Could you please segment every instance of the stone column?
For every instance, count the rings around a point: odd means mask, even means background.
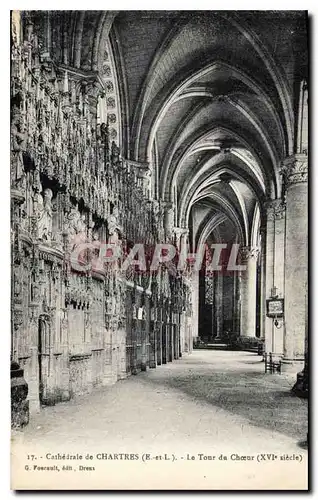
[[[174,350],[174,354],[173,358],[175,359],[179,359],[180,347],[180,316],[181,316],[179,312],[176,312],[175,315],[174,337],[174,344],[173,348]]]
[[[161,297],[158,304],[158,309],[157,316],[158,320],[157,321],[157,365],[161,365],[163,361],[162,344],[162,339],[163,319],[163,305]]]
[[[216,276],[215,285],[215,303],[214,310],[216,321],[216,338],[218,339],[222,337],[223,329],[223,277],[220,271]]]
[[[129,171],[134,173],[136,181],[138,188],[142,190],[144,197],[150,199],[151,197],[151,180],[153,173],[151,166],[148,162],[141,162],[124,158],[123,163]]]
[[[265,332],[266,310],[266,246],[265,248],[266,242],[266,228],[262,225],[260,229],[261,235],[261,247],[260,252],[261,250],[260,264],[261,268],[260,277],[261,281],[260,290],[260,339],[265,340]]]
[[[161,202],[164,208],[164,227],[166,242],[167,243],[170,241],[173,236],[174,222],[174,214],[173,203],[168,201],[165,201]]]
[[[235,286],[234,307],[234,325],[233,330],[237,336],[240,334],[241,314],[241,277],[239,273],[235,273],[235,280],[234,284]]]
[[[62,400],[64,401],[69,400],[71,396],[70,393],[70,378],[69,355],[69,350],[68,327],[67,308],[62,306],[61,311],[61,329],[62,335],[61,350],[63,354],[62,360],[63,364],[61,372],[62,388]]]
[[[240,251],[241,255],[241,265],[246,265],[246,270],[241,272],[241,329],[240,327],[241,336],[248,337],[255,337],[256,333],[256,287],[257,265],[257,260],[259,252],[259,247],[241,247]]]
[[[237,273],[233,273],[233,292],[232,311],[232,324],[231,328],[232,332],[235,332],[236,328],[236,314],[238,297],[237,294]]]
[[[187,228],[177,227],[173,227],[173,232],[175,237],[175,241],[176,249],[179,251],[186,251],[187,239],[187,238],[189,231]]]
[[[157,362],[157,326],[158,322],[156,320],[154,313],[154,305],[150,306],[150,318],[149,337],[149,341],[150,345],[149,350],[150,350],[149,355],[149,368],[156,368]]]
[[[193,314],[192,315],[192,335],[193,339],[197,339],[199,334],[198,330],[199,320],[199,272],[194,270],[191,279],[191,292],[192,298],[191,296],[192,310]]]
[[[148,317],[149,319],[149,309],[146,302],[143,308],[144,313],[145,317],[146,318],[141,321],[140,320],[141,334],[141,371],[146,371],[147,369],[147,339],[149,339],[149,330],[150,330]]]
[[[171,310],[169,315],[168,332],[168,346],[169,344],[168,353],[168,361],[171,362],[173,361],[173,350],[174,352],[173,346],[174,326],[174,315],[172,311]]]
[[[281,199],[271,200],[266,205],[267,214],[266,233],[266,248],[265,257],[266,261],[265,268],[265,289],[266,299],[271,298],[272,290],[275,286],[279,297],[284,297],[284,274],[285,252],[285,204]],[[276,328],[273,319],[265,316],[265,351],[277,354],[283,354],[284,323],[280,325],[280,328]]]
[[[307,258],[308,218],[307,195],[308,167],[308,159],[307,154],[297,154],[286,159],[282,169],[285,181],[286,191],[286,228],[285,251],[286,255],[285,270],[285,332],[284,343],[283,370],[297,371],[303,365],[305,348],[305,337],[307,318],[306,306],[307,286]]]

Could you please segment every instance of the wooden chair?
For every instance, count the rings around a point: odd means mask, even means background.
[[[270,374],[277,373],[281,373],[281,360],[279,355],[271,353],[265,353],[264,360],[265,358],[265,373],[272,373]]]

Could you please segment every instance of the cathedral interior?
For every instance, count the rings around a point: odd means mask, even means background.
[[[307,258],[308,106],[307,16],[305,11],[87,11],[12,11],[11,18],[11,188],[12,307],[11,362],[22,369],[27,383],[30,413],[38,411],[41,405],[52,405],[189,355],[195,346],[234,343],[244,349],[263,343],[265,352],[278,358],[282,372],[300,373],[307,358]],[[219,267],[208,273],[206,256],[201,269],[172,272],[164,262],[155,270],[139,271],[137,265],[121,266],[119,255],[115,265],[86,266],[94,242],[110,243],[126,252],[137,244],[152,249],[159,244],[170,244],[193,255],[201,245],[221,250]],[[233,273],[228,265],[231,248],[239,248],[237,258],[245,270]],[[75,266],[71,259],[84,249]]]

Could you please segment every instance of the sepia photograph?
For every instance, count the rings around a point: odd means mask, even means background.
[[[11,394],[11,490],[196,491],[308,491],[308,402],[309,390],[308,291],[308,164],[309,22],[307,10],[11,10],[10,15],[10,108],[11,328],[10,376]]]

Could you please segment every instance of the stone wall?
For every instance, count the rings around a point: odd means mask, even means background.
[[[35,23],[30,13],[12,17],[11,154],[11,205],[12,275],[12,359],[22,366],[29,389],[30,412],[38,410],[41,404],[53,404],[90,391],[96,387],[113,383],[129,375],[180,356],[180,315],[185,306],[186,289],[180,285],[182,278],[168,277],[161,272],[165,278],[137,275],[131,268],[122,272],[119,265],[92,268],[88,245],[97,242],[113,242],[124,250],[139,242],[152,246],[164,236],[162,201],[150,199],[148,167],[123,159],[115,135],[111,133],[109,119],[101,124],[98,109],[104,106],[103,116],[108,116],[105,84],[97,72],[58,64],[46,46],[38,14]],[[154,332],[161,332],[161,345],[165,344],[165,350],[159,361],[155,354],[160,351],[158,337],[153,337]],[[192,348],[188,339],[187,349]]]

